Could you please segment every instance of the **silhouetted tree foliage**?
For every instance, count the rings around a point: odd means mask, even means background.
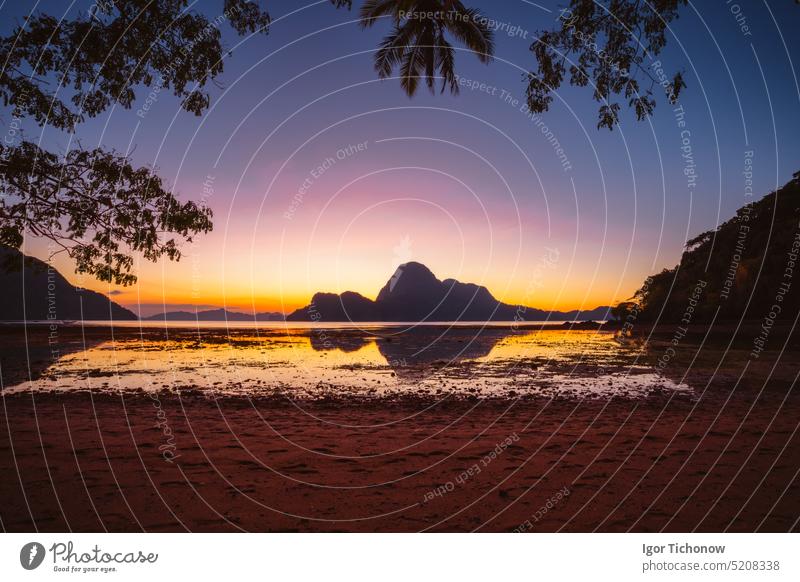
[[[637,303],[630,301],[627,301],[619,303],[611,308],[611,314],[614,319],[619,321],[623,321],[627,319],[630,314],[636,309]]]
[[[669,22],[677,18],[680,7],[687,5],[687,0],[571,0],[568,8],[564,9],[559,16],[557,29],[541,32],[531,48],[537,62],[537,69],[528,75],[527,100],[530,109],[535,112],[547,111],[553,99],[553,92],[559,89],[568,76],[571,85],[583,87],[592,84],[593,98],[600,103],[598,127],[612,129],[619,121],[620,103],[615,99],[622,98],[635,111],[638,119],[642,120],[652,113],[656,105],[656,94],[660,91],[674,104],[685,85],[682,73],[678,71],[668,79],[651,70],[650,65],[666,44],[666,32]]]
[[[800,171],[785,186],[756,202],[742,207],[735,216],[715,229],[701,234],[688,242],[679,265],[651,277],[650,283],[635,294],[642,307],[640,319],[648,321],[678,322],[684,317],[692,295],[699,282],[706,282],[700,301],[691,317],[692,322],[708,322],[720,307],[718,320],[763,319],[775,304],[780,305],[779,319],[795,318],[800,308],[800,255]]]
[[[536,59],[537,68],[529,73],[526,97],[530,110],[539,113],[549,110],[554,94],[568,77],[570,84],[583,87],[592,84],[594,99],[600,103],[598,127],[612,129],[619,122],[620,98],[633,108],[639,120],[646,118],[655,109],[657,92],[662,92],[671,103],[675,103],[685,85],[682,71],[668,76],[661,71],[651,69],[652,64],[667,42],[667,27],[689,0],[570,0],[569,6],[560,12],[557,29],[542,31],[530,48]],[[384,38],[375,57],[375,67],[382,79],[391,76],[395,68],[399,69],[403,88],[409,96],[415,94],[419,79],[424,78],[428,87],[433,90],[436,76],[442,78],[442,91],[449,87],[453,93],[458,93],[453,50],[446,37],[448,33],[475,53],[482,62],[489,62],[494,50],[493,32],[482,14],[457,0],[366,0],[361,6],[361,23],[368,28],[385,17],[395,24],[392,33]],[[352,7],[352,0],[331,0],[338,7]],[[436,16],[403,18],[407,14]]]
[[[494,35],[486,18],[476,9],[468,8],[459,0],[364,0],[360,12],[361,24],[365,29],[387,19],[393,26],[392,32],[384,38],[375,56],[375,68],[381,78],[389,78],[397,68],[403,90],[410,96],[414,95],[422,78],[433,93],[437,78],[441,78],[441,91],[448,89],[455,95],[459,90],[455,67],[455,52],[448,35],[475,53],[480,62],[487,63],[491,60],[494,50]],[[337,1],[338,6],[350,6],[351,2]]]
[[[270,19],[255,1],[223,0],[220,14],[212,19],[190,9],[188,0],[100,0],[86,13],[72,19],[61,19],[37,12],[0,41],[0,101],[17,119],[32,118],[41,126],[49,125],[71,133],[84,119],[97,116],[114,104],[130,109],[137,98],[137,88],[146,87],[168,91],[181,99],[182,108],[199,116],[209,105],[210,97],[202,88],[222,72],[224,51],[219,27],[226,23],[239,34],[266,32]],[[127,158],[101,148],[90,151],[72,150],[63,155],[52,153],[24,138],[15,145],[4,143],[0,148],[0,244],[19,249],[26,232],[50,238],[76,261],[78,271],[92,274],[105,281],[129,285],[136,280],[130,272],[133,262],[129,250],[138,251],[151,261],[163,256],[179,260],[178,239],[164,237],[172,235],[191,241],[191,235],[211,230],[211,210],[192,203],[180,203],[150,168],[134,168]]]
[[[102,280],[127,285],[137,280],[130,272],[134,260],[126,250],[140,251],[146,259],[155,260],[164,255],[173,260],[179,259],[180,252],[174,238],[163,240],[162,233],[173,233],[191,242],[193,233],[211,231],[211,211],[192,202],[181,203],[162,186],[161,179],[148,168],[135,168],[124,158],[98,148],[90,151],[70,150],[65,157],[50,153],[29,142],[24,142],[19,146],[11,149],[1,175],[4,193],[8,197],[1,205],[0,242],[17,249],[23,243],[22,234],[26,229],[34,235],[50,238],[76,261],[77,272],[88,273]]]

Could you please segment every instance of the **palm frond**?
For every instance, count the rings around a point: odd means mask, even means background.
[[[374,57],[375,63],[375,68],[381,78],[385,78],[390,77],[394,68],[400,65],[402,61],[411,37],[411,28],[407,26],[403,27],[395,27],[391,34],[387,36],[383,39],[379,48]]]
[[[406,50],[405,58],[400,70],[401,82],[401,86],[409,97],[413,96],[416,92],[419,80],[423,71],[424,63],[423,65],[422,47],[418,44],[413,44]]]
[[[432,94],[434,92],[436,73],[436,54],[435,37],[433,27],[428,26],[420,38],[424,61],[426,84]]]
[[[378,20],[389,16],[393,17],[395,24],[399,24],[401,12],[413,10],[415,3],[407,0],[365,0],[360,11],[361,26],[365,28],[372,26]]]
[[[449,33],[467,48],[474,52],[480,61],[486,63],[492,59],[494,52],[494,32],[488,25],[488,21],[477,9],[466,9],[462,5],[460,9],[454,8],[453,16],[444,20],[444,25]]]
[[[381,78],[388,78],[396,68],[400,68],[401,85],[409,96],[414,95],[423,76],[427,86],[434,92],[437,76],[442,77],[442,93],[448,87],[452,93],[458,93],[458,84],[455,69],[454,47],[446,39],[447,33],[475,54],[481,62],[489,62],[494,54],[494,33],[488,22],[478,10],[466,8],[460,0],[364,0],[360,14],[362,27],[370,27],[382,18],[394,18],[394,27],[391,33],[383,39],[375,55],[375,68]],[[425,12],[436,16],[415,18],[407,17],[405,13],[415,11]]]
[[[445,39],[443,34],[440,32],[437,39],[436,56],[436,65],[442,79],[442,86],[441,91],[443,94],[448,85],[452,94],[459,94],[459,89],[457,77],[455,73],[455,68],[454,51],[452,45]]]

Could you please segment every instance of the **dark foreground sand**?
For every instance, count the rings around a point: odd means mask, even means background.
[[[798,531],[800,514],[800,398],[795,389],[797,356],[784,354],[784,360],[753,364],[745,380],[736,384],[743,362],[732,361],[717,370],[712,358],[695,358],[691,382],[696,394],[627,399],[426,400],[419,398],[384,400],[289,402],[281,399],[211,398],[195,392],[161,394],[155,399],[145,394],[19,394],[0,397],[0,524],[5,531],[420,531],[628,531]]]
[[[522,525],[533,531],[687,531],[797,531],[800,508],[797,402],[791,412],[781,406],[784,394],[773,393],[763,397],[748,417],[752,398],[735,398],[717,420],[721,402],[660,401],[592,402],[551,401],[514,403],[478,402],[441,403],[419,415],[423,402],[352,405],[315,403],[304,410],[276,402],[162,397],[159,404],[174,435],[175,449],[167,448],[155,401],[146,396],[17,396],[4,399],[0,431],[2,526],[6,531],[141,531],[420,531],[510,531]],[[512,444],[483,463],[484,457],[510,436]],[[168,463],[159,447],[178,456]],[[536,515],[553,498],[552,508]],[[481,472],[468,472],[477,463]]]

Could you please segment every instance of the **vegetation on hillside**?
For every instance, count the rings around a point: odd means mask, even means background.
[[[689,241],[678,265],[649,278],[635,296],[639,320],[684,323],[709,322],[716,315],[717,321],[747,319],[795,319],[800,305],[800,172],[796,172],[790,182],[762,199],[739,209],[735,216],[715,229],[701,234]],[[633,307],[632,303],[618,305],[618,315],[626,315]]]

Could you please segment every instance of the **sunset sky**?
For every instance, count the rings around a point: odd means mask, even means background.
[[[535,65],[529,48],[537,30],[553,26],[561,2],[467,1],[498,22],[495,61],[485,66],[465,51],[457,54],[457,70],[465,85],[485,83],[484,90],[463,87],[459,96],[421,91],[413,100],[405,96],[396,80],[377,80],[371,54],[389,28],[388,22],[363,32],[356,24],[357,11],[336,10],[327,2],[267,1],[266,6],[274,20],[269,34],[240,38],[222,25],[231,53],[218,87],[210,86],[211,109],[200,118],[179,109],[177,99],[162,90],[145,112],[146,89],[132,110],[116,108],[81,126],[78,135],[84,148],[99,144],[129,153],[138,164],[155,166],[182,199],[205,200],[214,211],[214,231],[184,246],[181,262],[137,263],[138,285],[121,289],[75,275],[68,258],[59,257],[55,265],[73,282],[112,295],[114,300],[146,315],[189,305],[224,306],[234,310],[288,311],[307,303],[313,292],[354,290],[373,299],[400,262],[422,261],[439,277],[486,285],[499,300],[542,308],[591,308],[629,298],[647,275],[678,263],[684,241],[724,220],[750,200],[744,195],[746,151],[753,151],[753,185],[757,198],[787,181],[800,168],[799,91],[788,58],[800,56],[800,38],[778,34],[800,25],[800,8],[791,3],[741,2],[750,35],[745,33],[725,2],[692,3],[673,26],[661,58],[668,73],[683,69],[688,87],[681,97],[685,126],[680,128],[672,107],[661,98],[652,119],[640,123],[623,105],[623,122],[615,131],[597,130],[597,107],[589,89],[564,87],[538,123],[524,112],[525,73]],[[681,148],[688,137],[698,180],[694,190],[688,186]],[[70,147],[70,136],[48,129],[44,141],[60,152]],[[0,9],[7,30],[25,14],[21,3]],[[213,20],[221,10],[222,0],[203,0],[195,5]],[[24,251],[46,259],[46,242],[27,239]],[[40,9],[61,16],[64,2],[44,2]],[[546,134],[549,129],[565,152],[560,160]],[[30,120],[27,134],[39,135]],[[75,2],[84,11],[92,2]]]

